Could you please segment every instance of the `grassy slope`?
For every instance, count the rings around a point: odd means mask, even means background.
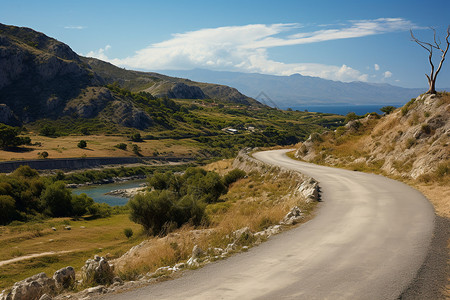
[[[146,243],[147,247],[141,247],[137,260],[134,255],[132,261],[125,258],[115,262],[118,273],[125,279],[135,279],[137,275],[154,270],[161,266],[172,265],[179,261],[186,260],[191,253],[193,245],[197,244],[204,249],[212,246],[225,248],[230,241],[226,236],[238,229],[248,226],[255,232],[279,222],[294,204],[298,206],[309,216],[315,204],[306,204],[300,195],[293,193],[292,188],[298,185],[292,178],[280,177],[275,178],[270,174],[263,176],[253,172],[247,178],[237,181],[230,187],[229,192],[221,197],[221,202],[209,205],[207,211],[211,221],[209,226],[192,232],[193,227],[185,226],[164,238],[152,237]],[[0,257],[4,260],[36,253],[52,251],[74,251],[69,253],[59,254],[25,260],[0,267],[0,289],[10,286],[15,282],[40,272],[45,272],[51,276],[57,269],[70,265],[74,267],[78,275],[80,269],[86,260],[96,254],[113,258],[117,258],[133,246],[147,239],[141,233],[140,226],[131,222],[126,214],[120,214],[104,219],[75,221],[67,219],[52,219],[40,223],[0,226]],[[208,170],[213,170],[225,175],[232,169],[231,160],[222,160],[204,167]],[[135,234],[127,240],[123,233],[124,228],[132,228]],[[63,226],[70,223],[72,230],[63,230]],[[51,230],[54,225],[56,231]]]
[[[0,256],[2,260],[38,253],[53,251],[71,251],[73,252],[34,258],[0,266],[0,289],[10,286],[15,282],[43,271],[50,276],[57,270],[70,265],[79,270],[84,264],[85,260],[91,257],[95,254],[104,256],[115,257],[119,256],[131,247],[144,239],[140,226],[130,221],[127,214],[120,214],[107,218],[87,221],[83,220],[76,221],[67,219],[53,219],[38,223],[32,223],[15,226],[0,226]],[[132,228],[135,234],[128,240],[123,233],[124,228]],[[66,224],[71,224],[71,231],[62,229]],[[58,230],[54,231],[50,227],[54,227]]]

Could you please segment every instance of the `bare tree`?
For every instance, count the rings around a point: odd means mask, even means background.
[[[418,40],[413,34],[412,30],[410,30],[411,36],[413,41],[429,52],[429,62],[431,66],[431,70],[430,75],[425,74],[428,80],[429,85],[429,89],[426,94],[436,94],[435,85],[437,76],[441,69],[446,55],[449,48],[450,25],[447,29],[447,34],[445,40],[446,46],[444,50],[441,46],[441,42],[439,38],[440,37],[436,37],[436,29],[432,28],[434,34],[433,37],[433,42],[431,43],[426,42]],[[439,51],[442,53],[440,62],[436,71],[432,59],[434,49]]]

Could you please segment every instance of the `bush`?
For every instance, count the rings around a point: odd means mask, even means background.
[[[92,215],[95,218],[103,218],[110,217],[112,212],[112,209],[108,204],[104,203],[94,203],[89,207],[88,208],[88,213]]]
[[[55,137],[56,135],[56,129],[53,127],[49,125],[44,125],[40,130],[40,135],[50,137]]]
[[[0,148],[5,149],[12,147],[16,147],[21,145],[28,144],[28,146],[31,142],[31,139],[28,137],[20,137],[16,136],[20,133],[20,129],[16,128],[0,123]]]
[[[247,172],[238,169],[234,169],[224,176],[223,180],[225,185],[226,186],[228,187],[233,183],[240,179],[245,177],[246,173]]]
[[[125,228],[123,232],[124,232],[124,234],[128,239],[132,237],[133,235],[133,230],[130,228]]]
[[[143,226],[145,231],[149,234],[159,234],[166,223],[176,220],[176,213],[173,211],[176,209],[175,204],[176,199],[174,194],[169,191],[154,191],[143,194],[138,194],[127,203],[131,210],[130,219],[131,220]]]
[[[0,225],[5,225],[12,221],[16,212],[15,209],[15,199],[8,195],[0,195]]]
[[[379,110],[387,115],[393,112],[396,108],[393,106],[385,106],[381,108],[381,109]]]
[[[47,151],[42,151],[44,152],[38,152],[37,155],[38,153],[38,158],[42,159],[46,159],[49,155]]]
[[[83,193],[79,195],[73,195],[72,198],[71,202],[72,208],[72,215],[76,218],[80,217],[84,215],[88,212],[89,207],[93,205],[94,203],[93,199],[87,196],[87,194]]]
[[[132,152],[137,155],[140,156],[142,156],[140,152],[141,150],[141,149],[138,145],[134,144],[132,144]]]
[[[60,181],[56,181],[45,188],[44,192],[42,193],[40,198],[43,205],[48,209],[47,213],[55,217],[60,217],[71,216],[72,211],[72,207],[71,203],[72,199],[71,192],[65,186],[64,182]]]
[[[114,146],[115,147],[122,150],[127,150],[127,144],[124,143],[120,143]]]
[[[360,117],[353,112],[349,112],[346,116],[345,121],[345,123],[347,123],[351,121],[359,119]]]
[[[83,148],[82,149],[87,147],[87,142],[84,140],[80,140],[77,145],[79,148]]]
[[[132,133],[131,139],[132,141],[137,142],[141,142],[143,141],[141,136],[140,133],[134,133],[133,135]]]

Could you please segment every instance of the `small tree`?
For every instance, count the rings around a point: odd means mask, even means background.
[[[43,206],[47,208],[49,214],[55,217],[59,217],[70,216],[72,212],[72,202],[71,204],[72,197],[71,192],[65,186],[64,182],[58,181],[48,185],[41,195],[41,199]]]
[[[142,156],[141,152],[140,154],[141,148],[136,144],[132,144],[132,152],[137,155],[140,156]]]
[[[447,34],[445,40],[446,44],[445,49],[441,47],[441,43],[440,39],[436,35],[436,29],[432,28],[434,34],[433,37],[433,42],[431,43],[426,42],[418,40],[413,34],[412,30],[409,30],[413,41],[429,52],[429,61],[431,68],[430,75],[425,74],[428,80],[429,88],[426,94],[436,94],[435,85],[437,76],[441,69],[446,55],[449,48],[450,26],[447,29]],[[435,67],[432,59],[433,53],[433,49],[440,51],[442,53],[440,61],[437,69],[435,71]]]
[[[137,132],[137,133],[132,134],[131,139],[132,141],[137,142],[141,142],[143,141],[141,136],[140,133]]]
[[[53,137],[56,136],[56,129],[53,127],[49,125],[44,125],[40,130],[40,134],[43,136]]]
[[[394,111],[396,108],[393,106],[385,106],[381,108],[380,111],[386,114],[387,115]]]
[[[114,146],[115,147],[122,150],[127,150],[127,144],[124,143],[120,143]]]
[[[20,129],[16,128],[0,123],[0,148],[4,149],[12,147],[16,147],[20,145],[26,144],[30,144],[31,142],[30,138],[28,137],[18,137],[19,132],[20,134]]]
[[[42,151],[44,152],[38,152],[38,157],[41,159],[46,159],[49,155],[47,151]]]
[[[78,144],[76,145],[80,148],[82,148],[82,149],[87,147],[87,142],[84,140],[80,140]]]
[[[132,237],[133,235],[133,230],[130,228],[125,228],[124,230],[124,234],[128,239]]]

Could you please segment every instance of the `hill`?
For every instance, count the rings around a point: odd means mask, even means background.
[[[351,82],[347,83],[336,81],[328,80],[316,77],[303,76],[299,74],[295,74],[290,76],[277,76],[252,73],[228,72],[213,71],[200,69],[183,71],[160,71],[165,74],[189,78],[189,79],[228,85],[238,89],[245,94],[254,97],[261,101],[268,100],[263,97],[259,98],[258,96],[262,91],[269,96],[278,106],[284,108],[306,105],[317,105],[328,104],[332,105],[341,104],[351,104],[355,105],[370,104],[379,104],[383,105],[404,104],[406,99],[409,99],[425,91],[425,89],[413,89],[394,86],[387,84],[377,84],[361,82]]]
[[[0,24],[0,122],[13,125],[33,122],[42,118],[57,119],[67,116],[87,118],[96,118],[119,125],[141,129],[147,128],[155,124],[154,117],[128,96],[104,86],[116,82],[122,87],[137,92],[147,92],[150,98],[212,99],[226,103],[258,107],[264,106],[232,88],[219,85],[193,82],[185,79],[173,78],[155,73],[148,73],[125,70],[95,59],[80,57],[69,46],[43,34],[30,29]],[[168,108],[161,101],[163,107]]]
[[[366,117],[348,116],[346,125],[339,127],[335,130],[311,135],[308,140],[301,145],[295,154],[297,158],[312,162],[349,168],[355,170],[375,172],[421,185],[437,184],[444,187],[444,196],[437,208],[444,214],[450,216],[448,208],[450,161],[449,135],[450,129],[450,93],[443,93],[436,96],[425,94],[413,99],[404,106],[381,118],[370,114]]]

